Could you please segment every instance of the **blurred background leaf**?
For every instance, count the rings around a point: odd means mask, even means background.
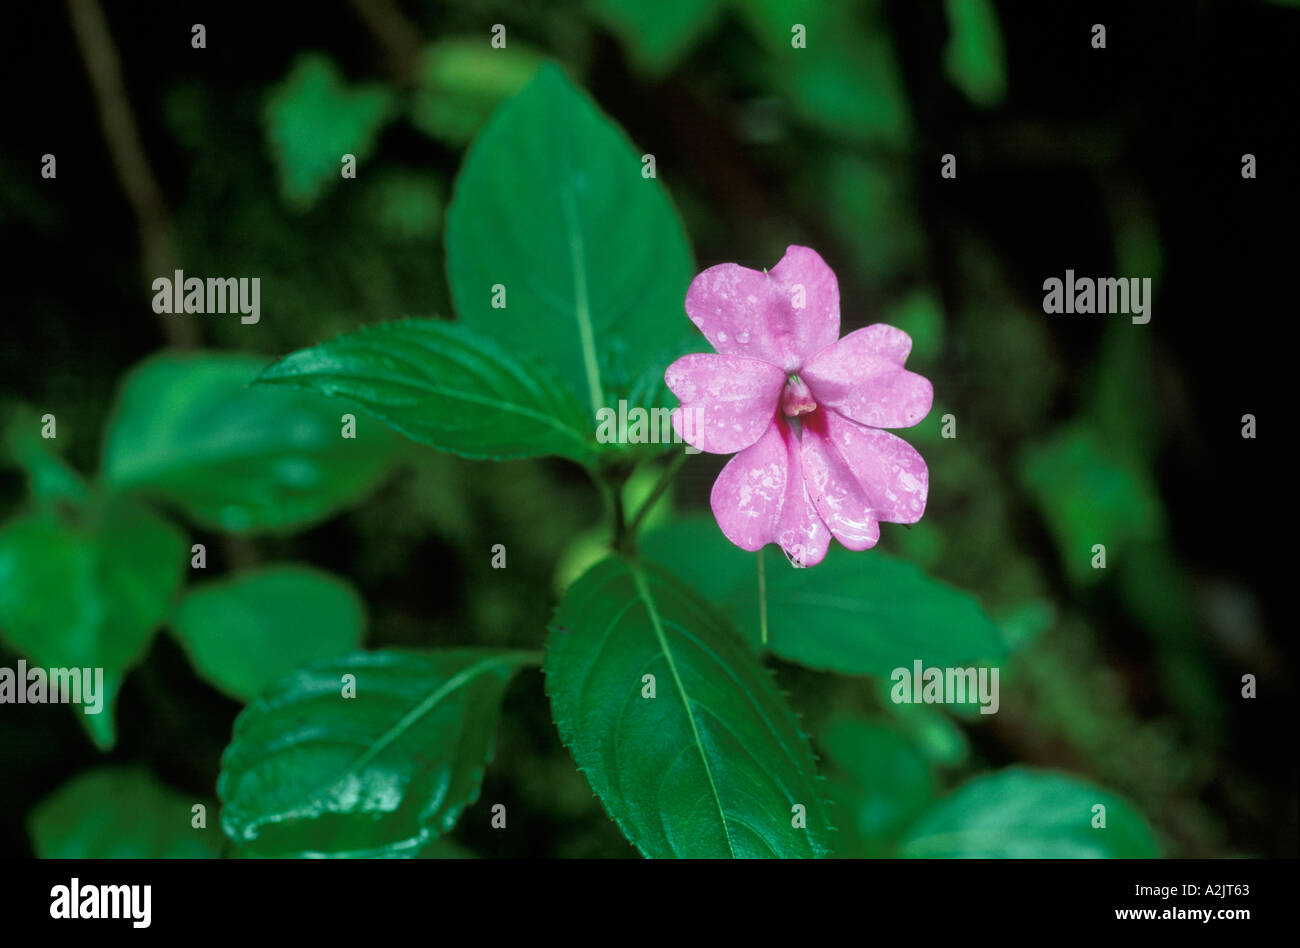
[[[1129,804],[1114,795],[1064,775],[1012,767],[1002,772],[976,777],[936,803],[911,826],[900,844],[903,856],[934,858],[1153,858],[1160,853],[1148,824]]]
[[[170,626],[200,675],[237,700],[249,702],[274,681],[313,661],[343,655],[360,647],[365,621],[364,604],[348,582],[317,569],[287,564],[242,571],[231,578],[202,584],[188,591],[177,607]]]
[[[901,148],[910,145],[913,124],[884,17],[883,4],[875,0],[823,0],[817,3],[790,4],[784,0],[746,0],[738,5],[773,61],[770,74],[783,84],[806,118],[844,139]],[[794,48],[795,25],[805,28],[806,47]]]
[[[80,774],[41,802],[31,813],[29,824],[34,849],[38,858],[75,859],[214,858],[222,846],[216,826],[194,827],[193,805],[203,804],[205,822],[211,813],[215,825],[215,805],[209,800],[192,800],[160,783],[149,773],[138,768],[104,767]]]
[[[110,489],[146,493],[176,506],[205,526],[236,532],[301,527],[321,519],[364,495],[388,474],[403,448],[393,433],[354,407],[313,394],[251,386],[267,360],[238,353],[162,354],[139,366],[123,381],[105,439],[103,478]],[[344,438],[344,413],[355,416],[355,438]]]
[[[956,86],[976,105],[987,108],[998,104],[1005,97],[1007,84],[1004,50],[996,9],[991,0],[943,0],[948,21],[949,37],[944,52],[944,70],[950,81]]]
[[[664,4],[648,4],[632,0],[592,0],[592,9],[597,18],[608,25],[627,45],[630,57],[637,67],[652,76],[661,76],[670,70],[715,19],[722,4],[721,0],[685,0]]]
[[[88,498],[88,488],[82,477],[66,463],[54,449],[58,439],[44,439],[40,433],[44,427],[40,418],[29,409],[13,406],[6,416],[0,412],[0,460],[22,469],[28,478],[28,495],[37,506],[55,505],[61,502],[84,506]]]
[[[1096,436],[1087,428],[1077,427],[1063,431],[1046,444],[1026,450],[1021,463],[1022,480],[1043,509],[1043,514],[1056,539],[1061,562],[1071,580],[1081,585],[1099,581],[1107,575],[1094,561],[1097,544],[1104,546],[1104,568],[1112,568],[1134,542],[1157,536],[1162,525],[1162,515],[1154,487],[1141,472],[1103,450]]]
[[[543,56],[516,43],[508,43],[505,49],[492,48],[479,37],[440,40],[425,49],[411,106],[411,122],[420,131],[451,146],[464,146],[470,141],[501,102],[519,92],[532,78],[544,61]]]
[[[111,749],[116,740],[114,716],[117,691],[126,672],[141,659],[180,585],[186,554],[185,538],[168,522],[148,509],[127,502],[113,502],[102,508],[82,512],[70,523],[53,514],[31,514],[8,521],[0,530],[0,631],[8,644],[38,667],[50,668],[103,669],[102,706],[97,713],[85,713],[87,705],[68,705],[101,750]]]
[[[342,178],[343,157],[351,153],[359,164],[371,156],[381,127],[395,112],[394,93],[379,83],[364,83],[349,87],[330,56],[320,53],[300,54],[283,83],[269,91],[265,109],[266,136],[278,168],[281,194],[288,205],[298,209],[308,209],[332,179]]]
[[[819,739],[833,773],[828,779],[839,810],[836,824],[845,839],[837,847],[836,855],[842,857],[877,857],[891,854],[891,845],[900,832],[925,809],[935,792],[935,782],[928,761],[903,734],[883,720],[843,715],[833,719],[823,729]]]

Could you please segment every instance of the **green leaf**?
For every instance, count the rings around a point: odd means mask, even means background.
[[[882,703],[892,718],[907,736],[910,742],[921,755],[932,764],[945,767],[955,767],[965,764],[970,755],[970,746],[964,731],[955,723],[950,715],[931,705],[911,703],[894,703],[887,695],[882,696]]]
[[[491,748],[503,693],[514,672],[535,659],[530,653],[477,649],[424,652],[390,651],[364,652],[316,663],[276,682],[238,717],[218,782],[224,832],[249,856],[415,856],[432,839],[451,829],[462,811],[476,800]],[[344,697],[345,676],[355,676],[355,697]]]
[[[611,558],[596,566],[572,587],[552,620],[545,666],[547,689],[560,735],[615,822],[640,851],[649,858],[816,857],[827,854],[829,827],[808,742],[768,673],[719,615],[667,571]],[[792,826],[795,805],[806,811],[806,829]],[[645,675],[654,675],[655,697],[647,697]]]
[[[996,12],[991,0],[944,0],[949,29],[949,38],[943,54],[943,67],[948,79],[976,105],[986,108],[998,104],[1005,97],[1007,84],[1003,45]]]
[[[1089,428],[1076,423],[1044,443],[1025,449],[1019,460],[1019,478],[1041,512],[1057,545],[1067,577],[1080,586],[1097,582],[1106,575],[1106,570],[1092,567],[1097,543],[1105,546],[1107,566],[1113,569],[1116,558],[1136,541],[1159,538],[1163,525],[1163,513],[1157,489],[1148,474],[1136,464],[1123,458],[1118,446],[1103,446]]]
[[[863,555],[835,549],[817,568],[793,569],[775,551],[767,551],[767,607],[771,648],[779,655],[810,667],[850,674],[887,674],[920,658],[926,666],[954,666],[977,660],[1000,658],[1006,652],[996,628],[973,596],[929,577],[912,564],[873,550]]]
[[[610,26],[628,49],[631,59],[639,70],[652,76],[660,76],[668,72],[716,18],[721,4],[718,0],[678,0],[665,4],[649,4],[639,0],[594,0],[592,5],[596,16]]]
[[[98,747],[107,751],[115,742],[113,711],[117,689],[126,672],[143,657],[180,584],[185,562],[185,540],[167,521],[145,508],[118,502],[87,524],[68,524],[49,514],[32,514],[16,518],[0,529],[0,632],[10,646],[42,668],[103,668],[101,710],[89,713],[90,703],[74,709]]]
[[[1196,728],[1187,737],[1187,744],[1216,745],[1223,737],[1225,713],[1222,690],[1217,687],[1218,665],[1209,639],[1199,632],[1201,624],[1196,583],[1179,562],[1175,551],[1165,542],[1138,543],[1127,550],[1119,567],[1118,593],[1129,617],[1145,629],[1151,639],[1151,663],[1171,701],[1185,719],[1196,721]]]
[[[699,512],[682,516],[644,534],[639,543],[642,555],[675,573],[733,619],[744,639],[758,641],[758,631],[747,627],[747,616],[736,614],[732,607],[746,596],[757,596],[757,566],[754,554],[742,550],[727,540],[711,513]]]
[[[1160,399],[1154,382],[1155,376],[1149,335],[1128,331],[1112,323],[1104,329],[1096,366],[1092,393],[1080,422],[1089,428],[1104,445],[1109,457],[1143,475],[1155,468],[1157,454],[1163,441],[1160,422]]]
[[[377,173],[368,180],[355,216],[358,226],[377,230],[384,238],[397,243],[437,240],[439,234],[445,199],[442,184],[436,176],[415,172],[396,170]]]
[[[1160,854],[1151,830],[1139,813],[1120,797],[1064,774],[1019,767],[973,778],[926,811],[910,829],[901,843],[903,856],[930,858],[1155,858]],[[1094,805],[1105,806],[1105,828],[1094,828]]]
[[[506,48],[491,48],[481,37],[448,38],[425,48],[419,70],[418,83],[411,104],[411,124],[431,137],[457,147],[467,144],[501,103],[527,85],[544,61],[540,54],[519,44],[512,38]]]
[[[464,325],[430,320],[409,320],[370,327],[291,354],[264,371],[257,381],[346,398],[402,434],[422,444],[470,458],[498,459],[558,455],[583,463],[592,459],[595,420],[587,416],[574,396],[549,373],[517,358],[489,337]]]
[[[923,811],[934,795],[934,778],[928,762],[910,741],[881,718],[841,715],[832,719],[823,730],[819,742],[837,772],[831,783],[837,802],[844,814],[842,831],[856,843],[851,847],[837,846],[837,855],[882,856],[896,836]]]
[[[674,346],[684,346],[691,327],[682,307],[694,266],[681,223],[658,179],[642,177],[641,153],[554,65],[546,65],[521,93],[502,105],[468,151],[449,207],[446,239],[449,281],[456,310],[468,326],[497,338],[506,348],[529,352],[551,367],[591,411],[617,406],[617,397],[644,368],[644,360]],[[506,287],[506,306],[493,308],[493,286]]]
[[[846,674],[888,676],[893,669],[921,660],[927,666],[952,666],[1002,657],[1007,652],[998,630],[971,595],[929,577],[912,564],[879,551],[852,552],[835,547],[817,567],[793,569],[774,546],[764,549],[769,649],[778,656],[812,668]],[[709,514],[701,514],[646,534],[641,543],[643,555],[674,572],[733,617],[746,640],[757,648],[761,638],[756,556],[729,543]]]
[[[310,207],[330,183],[341,178],[341,158],[349,153],[362,162],[372,153],[381,127],[396,113],[393,91],[375,82],[348,87],[333,60],[323,53],[300,53],[287,77],[270,91],[263,112],[266,135],[278,171],[281,193],[287,204],[302,211]]]
[[[300,527],[324,518],[364,495],[387,473],[402,444],[380,425],[357,419],[355,439],[343,438],[341,415],[355,410],[307,393],[248,387],[266,364],[262,357],[235,353],[169,353],[146,360],[125,378],[105,436],[104,479],[112,489],[141,491],[174,503],[202,525],[235,532]]]
[[[808,161],[801,174],[799,186],[800,199],[821,207],[828,226],[847,249],[855,272],[884,295],[888,288],[922,275],[927,236],[917,212],[916,188],[907,164],[878,157],[866,157],[844,149],[830,149]]]
[[[146,771],[132,768],[104,767],[82,773],[36,804],[28,820],[28,829],[36,856],[43,859],[216,858],[221,840],[215,829],[194,828],[192,806],[199,803],[211,810],[210,800],[192,799],[161,784]]]
[[[785,90],[806,118],[845,140],[901,148],[909,143],[912,131],[911,115],[883,10],[879,3],[862,4],[861,0],[827,0],[793,5],[787,0],[744,0],[737,6],[771,56],[768,71]],[[793,47],[795,25],[804,26],[805,48]]]
[[[889,306],[886,310],[883,321],[907,333],[912,340],[911,364],[936,360],[942,354],[945,331],[945,318],[942,302],[934,288],[926,287],[911,291],[907,296]]]
[[[15,406],[6,410],[0,405],[0,464],[11,463],[24,470],[27,476],[30,496],[38,507],[46,508],[61,503],[83,505],[90,496],[84,479],[53,450],[53,442],[40,436],[43,425],[39,416],[28,408]]]
[[[471,859],[478,858],[476,854],[462,845],[447,837],[439,837],[434,839],[418,853],[415,858],[424,859]]]
[[[360,646],[365,619],[362,601],[351,585],[328,573],[304,566],[282,565],[241,572],[233,577],[196,586],[181,600],[171,624],[199,674],[227,694],[244,702],[254,698],[273,682],[312,661],[344,655]]]

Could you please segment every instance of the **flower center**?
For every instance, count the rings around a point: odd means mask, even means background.
[[[784,415],[791,418],[812,412],[817,408],[817,404],[806,384],[797,375],[791,373],[783,389],[781,401],[781,408]]]

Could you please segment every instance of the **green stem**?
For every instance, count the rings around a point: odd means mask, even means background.
[[[762,645],[766,647],[768,640],[768,629],[765,584],[765,565],[764,552],[761,548],[757,553],[757,567],[759,602],[761,638]]]
[[[592,478],[603,496],[612,521],[612,537],[611,548],[617,552],[631,552],[624,549],[628,535],[626,518],[622,495],[623,488],[629,473],[619,468],[606,468],[589,469]]]
[[[688,456],[684,451],[675,455],[673,459],[668,465],[653,489],[634,516],[628,528],[629,533],[635,537],[643,520],[661,497],[676,476],[680,468]]]
[[[629,536],[622,495],[622,484],[611,487],[610,494],[614,527],[613,532],[613,548],[619,551],[623,550]]]

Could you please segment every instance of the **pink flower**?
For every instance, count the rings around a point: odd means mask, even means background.
[[[721,530],[737,547],[754,552],[775,541],[797,567],[815,565],[823,560],[832,536],[851,551],[872,548],[879,539],[879,522],[914,523],[923,515],[928,491],[928,470],[919,452],[884,428],[910,427],[921,421],[931,409],[933,393],[930,381],[902,367],[912,345],[906,332],[878,323],[840,338],[839,290],[835,274],[814,250],[792,245],[772,271],[760,272],[729,263],[709,268],[695,277],[685,298],[685,310],[717,352],[680,357],[666,370],[665,381],[682,403],[671,416],[675,430],[691,445],[712,453],[736,453],[721,472],[711,492],[711,506]]]

